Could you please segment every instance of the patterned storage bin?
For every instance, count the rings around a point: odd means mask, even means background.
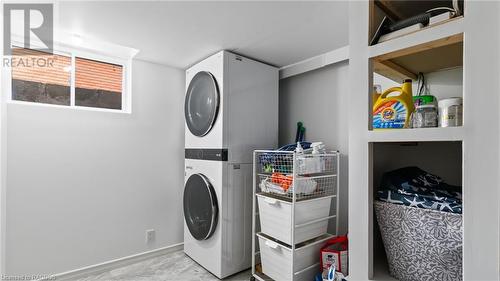
[[[433,280],[448,281],[457,281],[462,280],[462,239],[463,227],[461,214],[457,214],[426,209],[411,207],[378,201],[374,203],[376,215],[388,260],[390,274],[401,281],[429,281]]]

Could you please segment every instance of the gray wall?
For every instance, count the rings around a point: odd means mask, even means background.
[[[279,139],[280,145],[291,143],[295,140],[296,123],[301,120],[306,128],[306,141],[323,141],[328,149],[341,151],[341,170],[340,177],[341,183],[339,192],[340,196],[340,210],[339,233],[343,234],[347,232],[348,198],[348,159],[347,155],[348,147],[347,107],[348,97],[348,62],[342,62],[337,64],[288,78],[280,81],[279,120]]]
[[[411,166],[416,166],[426,171],[442,178],[446,183],[459,186],[462,186],[462,142],[456,141],[450,141],[446,142],[431,142],[409,143],[373,143],[373,186],[375,191],[379,189],[383,174],[396,169]]]
[[[145,62],[135,61],[133,65],[132,97],[132,114],[91,111],[33,105],[9,104],[7,110],[7,131],[6,250],[6,275],[58,273],[178,243],[183,241],[182,210],[184,125],[183,115],[184,71]],[[145,229],[156,229],[156,242],[150,246],[145,243]]]

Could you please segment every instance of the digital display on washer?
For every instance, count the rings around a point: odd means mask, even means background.
[[[226,149],[185,149],[185,158],[188,159],[208,160],[219,161],[228,161],[228,150]]]

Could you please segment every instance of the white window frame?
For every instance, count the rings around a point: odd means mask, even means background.
[[[14,100],[12,98],[12,72],[11,65],[4,68],[2,81],[4,86],[3,93],[6,93],[6,99],[7,103],[55,107],[68,108],[85,110],[126,113],[131,113],[131,103],[132,97],[131,93],[132,63],[132,57],[128,58],[122,58],[110,55],[103,52],[75,47],[68,44],[58,43],[54,42],[54,54],[66,56],[71,58],[70,98],[70,105],[61,105]],[[122,81],[121,104],[121,109],[113,109],[75,105],[75,91],[76,81],[75,77],[76,57],[93,60],[100,62],[120,65],[122,68]],[[18,45],[22,46],[21,41],[13,40],[14,45]],[[31,47],[40,47],[44,45],[39,45],[31,43]]]

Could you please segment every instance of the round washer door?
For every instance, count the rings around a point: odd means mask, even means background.
[[[214,76],[210,72],[202,71],[195,75],[189,84],[185,99],[185,118],[188,128],[193,135],[201,137],[207,134],[211,129],[216,120],[219,107],[219,90]]]
[[[214,189],[207,177],[201,174],[193,174],[188,179],[185,185],[183,198],[184,212],[184,216],[188,229],[193,237],[198,240],[205,240],[211,237],[216,228],[218,220],[218,207],[216,194]]]

